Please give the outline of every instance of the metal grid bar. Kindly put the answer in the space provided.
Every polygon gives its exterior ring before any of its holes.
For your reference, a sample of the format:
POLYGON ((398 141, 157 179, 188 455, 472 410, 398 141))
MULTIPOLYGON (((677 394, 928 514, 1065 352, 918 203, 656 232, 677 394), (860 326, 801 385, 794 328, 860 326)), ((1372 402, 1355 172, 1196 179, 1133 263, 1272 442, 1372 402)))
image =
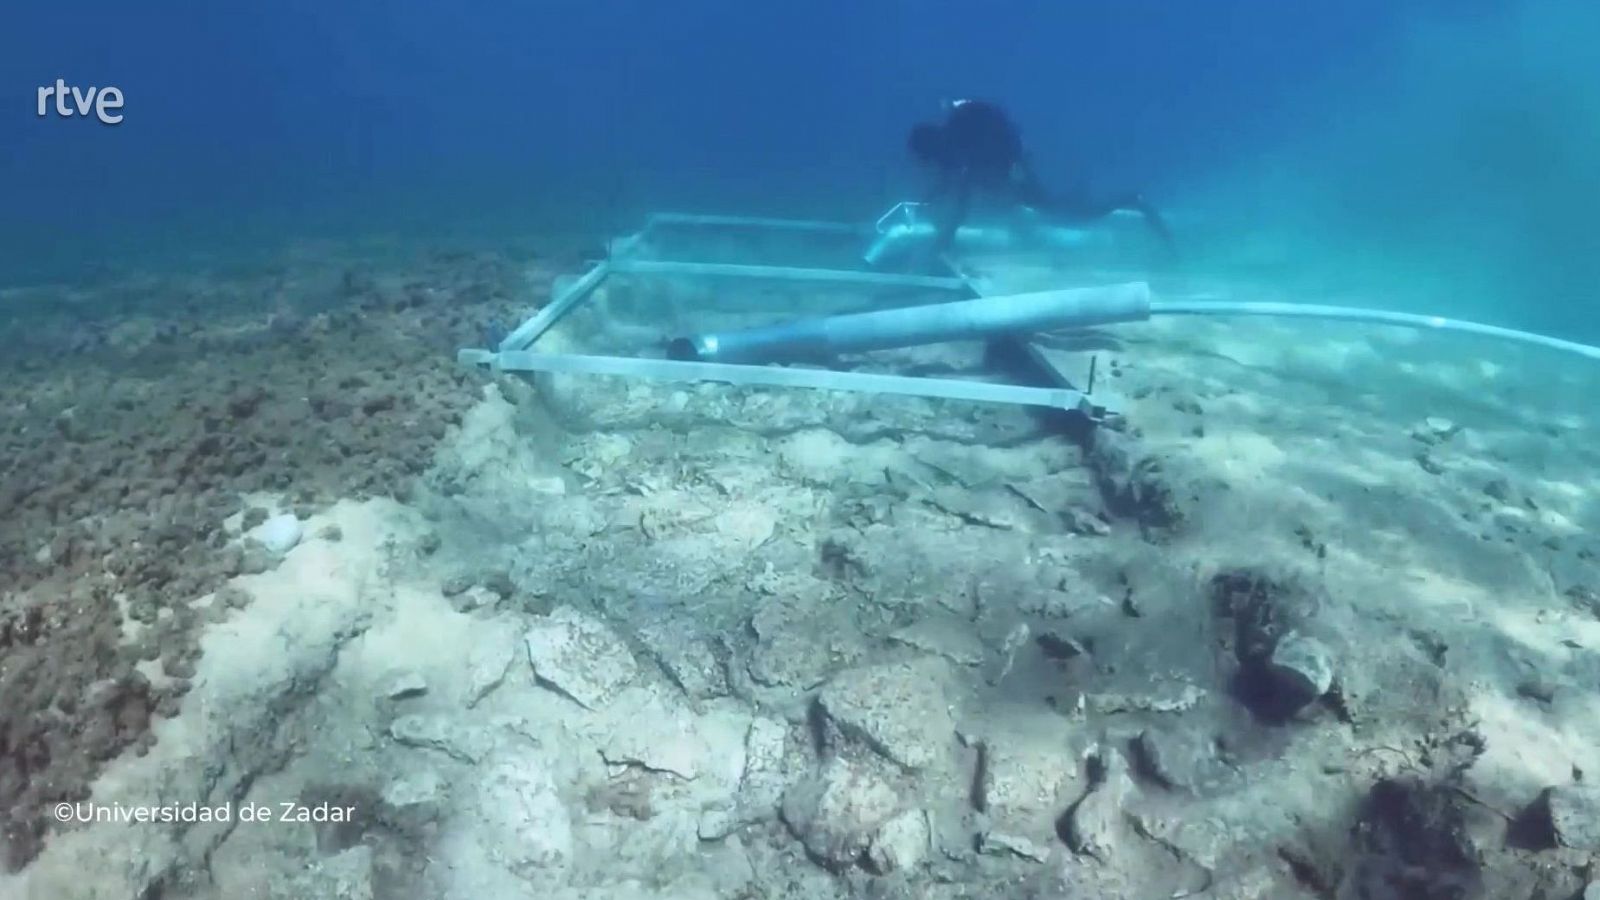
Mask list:
POLYGON ((501 341, 498 348, 502 352, 524 350, 574 306, 591 293, 610 274, 611 266, 610 262, 600 262, 553 300, 501 341))
POLYGON ((611 261, 611 272, 651 275, 681 275, 685 276, 762 278, 778 280, 928 288, 941 290, 964 291, 968 289, 967 281, 957 277, 926 276, 844 270, 753 265, 628 259, 611 261))
POLYGON ((699 381, 901 395, 1043 407, 1068 410, 1088 408, 1092 406, 1080 391, 1062 388, 1045 388, 981 382, 811 369, 604 356, 541 353, 534 351, 512 351, 495 354, 482 351, 461 351, 459 362, 504 371, 525 371, 567 374, 605 375, 687 382, 699 381))
POLYGON ((590 355, 543 353, 529 349, 541 335, 592 293, 613 273, 763 278, 780 280, 924 288, 982 294, 973 280, 963 276, 948 258, 940 258, 951 276, 916 275, 807 268, 644 260, 631 256, 656 227, 679 225, 780 230, 845 235, 868 235, 872 229, 832 222, 676 213, 651 214, 642 230, 613 244, 607 260, 597 263, 502 341, 497 350, 462 349, 456 358, 461 365, 497 371, 602 375, 684 382, 711 382, 909 396, 1075 410, 1097 418, 1105 413, 1104 405, 1069 385, 1056 388, 813 369, 590 355))
POLYGON ((648 221, 650 225, 692 225, 753 228, 845 234, 863 233, 863 229, 854 224, 823 221, 699 214, 662 212, 652 215, 648 221))

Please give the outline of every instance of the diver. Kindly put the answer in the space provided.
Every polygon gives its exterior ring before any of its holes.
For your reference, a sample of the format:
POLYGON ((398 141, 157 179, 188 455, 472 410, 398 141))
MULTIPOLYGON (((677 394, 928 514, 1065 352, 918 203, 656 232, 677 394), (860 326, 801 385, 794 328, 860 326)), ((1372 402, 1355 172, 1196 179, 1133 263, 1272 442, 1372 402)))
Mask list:
POLYGON ((1163 218, 1138 192, 1096 200, 1081 192, 1054 194, 1046 190, 1037 177, 1024 150, 1019 131, 1002 107, 984 100, 959 100, 946 103, 945 121, 919 123, 910 130, 907 147, 915 160, 931 169, 935 179, 927 201, 934 207, 937 236, 931 252, 937 256, 948 249, 969 211, 973 193, 982 191, 1010 203, 1026 207, 1055 222, 1075 224, 1097 221, 1123 209, 1140 213, 1169 253, 1173 248, 1172 238, 1163 218))

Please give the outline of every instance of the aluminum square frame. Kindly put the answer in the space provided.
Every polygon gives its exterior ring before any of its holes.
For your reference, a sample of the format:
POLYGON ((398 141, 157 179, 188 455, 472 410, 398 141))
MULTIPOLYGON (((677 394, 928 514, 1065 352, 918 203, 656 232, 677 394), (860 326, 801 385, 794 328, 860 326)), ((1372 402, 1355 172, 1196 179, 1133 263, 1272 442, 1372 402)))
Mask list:
POLYGON ((963 300, 987 295, 981 279, 967 278, 947 256, 940 261, 948 275, 916 275, 854 270, 700 262, 641 258, 637 250, 651 237, 673 227, 713 228, 733 232, 829 233, 869 241, 888 232, 894 219, 914 216, 913 204, 898 204, 871 226, 821 221, 659 212, 649 217, 641 231, 614 242, 606 259, 598 261, 517 327, 493 349, 469 348, 457 352, 457 363, 480 371, 603 375, 681 382, 708 382, 897 395, 1038 407, 1081 413, 1096 422, 1116 413, 1104 392, 1095 397, 1091 364, 1090 382, 1080 390, 1050 355, 1030 343, 1022 346, 1057 386, 1047 387, 768 365, 716 363, 619 356, 544 352, 535 347, 540 337, 587 298, 613 274, 781 281, 920 288, 947 292, 963 300))

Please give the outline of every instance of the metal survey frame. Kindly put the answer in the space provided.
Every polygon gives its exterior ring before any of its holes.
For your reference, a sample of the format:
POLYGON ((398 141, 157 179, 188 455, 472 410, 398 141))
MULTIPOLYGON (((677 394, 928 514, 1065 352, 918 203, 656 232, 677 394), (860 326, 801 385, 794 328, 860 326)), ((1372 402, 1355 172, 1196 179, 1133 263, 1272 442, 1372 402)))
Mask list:
MULTIPOLYGON (((672 213, 650 215, 641 231, 612 243, 607 258, 598 262, 510 333, 495 349, 461 349, 457 355, 458 364, 486 371, 606 375, 688 382, 698 381, 900 395, 1042 407, 1080 413, 1095 421, 1117 414, 1104 394, 1093 395, 1092 379, 1081 391, 1057 364, 1020 342, 1057 386, 1040 387, 949 379, 887 375, 803 368, 579 354, 543 353, 530 349, 536 340, 604 283, 611 274, 672 275, 927 288, 978 297, 987 293, 977 281, 965 276, 945 257, 950 276, 897 274, 863 271, 638 259, 632 254, 657 227, 679 225, 836 234, 871 238, 869 229, 845 223, 753 217, 672 213)), ((891 218, 906 206, 900 204, 881 217, 872 230, 884 235, 891 218)))

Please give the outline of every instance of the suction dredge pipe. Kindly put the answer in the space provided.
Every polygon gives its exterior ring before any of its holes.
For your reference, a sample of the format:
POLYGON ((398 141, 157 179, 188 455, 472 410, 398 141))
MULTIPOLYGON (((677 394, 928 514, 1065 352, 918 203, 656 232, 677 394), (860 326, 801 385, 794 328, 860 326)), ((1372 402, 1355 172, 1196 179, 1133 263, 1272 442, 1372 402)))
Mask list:
POLYGON ((833 353, 887 349, 933 343, 1142 320, 1150 315, 1151 301, 1149 286, 1142 281, 1108 286, 1043 291, 802 320, 732 332, 704 334, 672 340, 667 350, 669 358, 705 362, 766 362, 798 359, 833 353))
POLYGON ((836 353, 875 350, 1149 320, 1153 316, 1259 316, 1314 319, 1438 330, 1509 340, 1575 354, 1600 362, 1600 348, 1538 334, 1436 316, 1337 306, 1292 303, 1191 300, 1156 302, 1144 281, 1113 285, 1033 292, 796 321, 732 332, 708 333, 673 340, 668 347, 668 358, 706 362, 758 363, 790 361, 836 353))

